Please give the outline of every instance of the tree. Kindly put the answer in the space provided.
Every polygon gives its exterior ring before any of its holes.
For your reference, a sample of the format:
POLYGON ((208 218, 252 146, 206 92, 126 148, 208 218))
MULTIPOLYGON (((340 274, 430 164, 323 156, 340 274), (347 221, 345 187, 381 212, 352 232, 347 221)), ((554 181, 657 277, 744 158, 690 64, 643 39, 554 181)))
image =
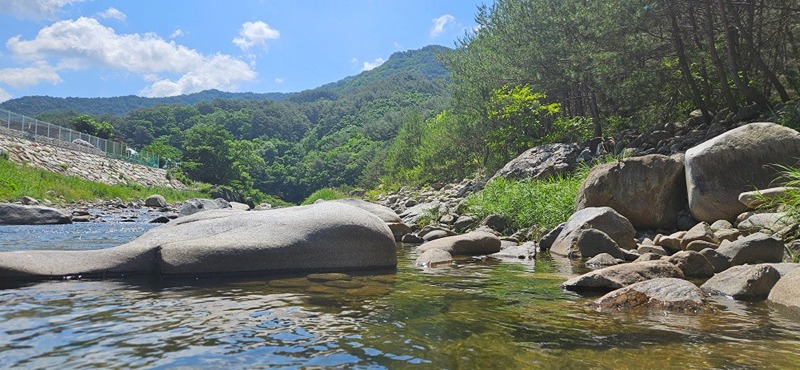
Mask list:
POLYGON ((114 132, 114 128, 109 123, 104 121, 100 122, 97 121, 92 117, 88 115, 81 115, 74 118, 70 121, 71 126, 77 131, 107 139, 111 137, 114 132))
POLYGON ((184 152, 182 165, 189 176, 193 179, 214 184, 225 185, 238 177, 232 164, 231 143, 233 136, 219 124, 206 122, 193 126, 184 132, 183 144, 184 152))
POLYGON ((182 156, 181 150, 168 144, 169 136, 162 136, 142 148, 142 151, 152 154, 158 155, 159 159, 159 167, 164 167, 169 160, 176 162, 180 160, 182 156))

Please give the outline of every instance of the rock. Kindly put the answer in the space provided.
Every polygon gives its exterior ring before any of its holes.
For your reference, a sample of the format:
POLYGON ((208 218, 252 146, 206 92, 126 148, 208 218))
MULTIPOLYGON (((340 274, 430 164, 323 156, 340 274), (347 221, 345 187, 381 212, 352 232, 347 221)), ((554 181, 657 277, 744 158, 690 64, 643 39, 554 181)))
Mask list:
POLYGON ((702 250, 707 248, 716 249, 719 245, 712 242, 711 242, 703 240, 695 240, 691 242, 686 246, 685 250, 692 251, 696 251, 698 252, 702 250))
POLYGON ((236 202, 229 202, 230 205, 232 209, 244 211, 248 211, 250 210, 250 206, 247 204, 236 202))
POLYGON ((739 202, 751 209, 755 209, 767 202, 786 197, 789 190, 787 187, 775 187, 761 190, 741 192, 738 197, 739 202))
POLYGON ((168 205, 166 200, 163 196, 158 194, 155 194, 150 196, 145 199, 145 206, 147 207, 160 208, 164 208, 168 205))
POLYGON ((795 268, 791 271, 781 278, 773 287, 768 296, 768 301, 795 308, 800 309, 800 269, 795 268))
POLYGON ((32 197, 28 196, 23 196, 21 200, 21 203, 24 205, 39 205, 39 201, 32 197))
POLYGON ((435 240, 450 236, 452 236, 456 235, 456 234, 448 230, 440 229, 436 229, 424 234, 423 239, 426 242, 435 240))
POLYGON ((166 216, 162 215, 162 216, 157 217, 149 221, 148 223, 168 223, 170 220, 170 218, 166 216))
POLYGON ((524 152, 514 159, 509 162, 492 177, 489 181, 491 181, 498 177, 502 177, 512 179, 523 179, 527 178, 540 179, 565 174, 573 170, 576 165, 576 159, 581 149, 575 144, 567 144, 555 143, 534 147, 524 152))
POLYGON ((228 201, 223 200, 225 199, 218 198, 213 200, 207 199, 196 198, 185 201, 182 205, 179 210, 179 214, 182 216, 186 216, 191 215, 198 212, 216 209, 230 209, 231 207, 228 201))
POLYGON ((796 268, 800 267, 800 263, 791 263, 788 262, 784 263, 767 263, 763 265, 768 265, 774 268, 779 272, 781 276, 784 276, 796 268))
POLYGON ((715 274, 716 273, 723 271, 731 267, 732 266, 729 259, 727 257, 720 254, 714 249, 707 248, 698 252, 706 258, 709 263, 713 266, 715 274))
POLYGON ((500 233, 504 232, 505 230, 509 228, 510 224, 509 220, 505 217, 497 214, 493 214, 488 216, 481 221, 481 225, 489 228, 490 229, 500 233))
POLYGON ((748 208, 737 200, 740 193, 755 189, 762 189, 771 186, 779 174, 776 170, 779 166, 794 166, 800 156, 800 133, 789 128, 772 123, 751 123, 729 131, 687 150, 685 160, 686 178, 689 208, 693 216, 700 221, 713 222, 720 219, 732 221, 740 214, 748 208))
POLYGON ((477 220, 474 217, 470 216, 461 216, 454 222, 453 227, 457 232, 462 232, 471 227, 475 224, 477 220))
POLYGON ((667 252, 672 253, 682 250, 681 244, 681 240, 685 234, 685 232, 678 232, 667 236, 663 236, 656 241, 655 240, 655 244, 664 248, 667 252))
POLYGON ((0 252, 0 278, 29 278, 75 276, 102 276, 124 274, 243 274, 313 270, 351 270, 391 268, 396 266, 395 244, 388 226, 377 217, 365 211, 348 205, 328 202, 320 204, 256 212, 213 210, 182 217, 153 229, 133 241, 114 248, 80 251, 44 251, 0 252))
POLYGON ((683 273, 686 278, 700 278, 714 276, 714 267, 704 256, 697 252, 688 250, 677 252, 668 258, 668 262, 669 262, 677 266, 683 273))
POLYGON ((784 212, 780 212, 778 213, 761 213, 752 215, 737 224, 737 228, 740 230, 752 232, 765 230, 764 231, 776 232, 793 224, 793 220, 784 212))
POLYGON ((583 275, 570 279, 563 283, 562 287, 569 290, 582 291, 588 290, 599 291, 608 291, 621 288, 635 283, 652 279, 669 277, 674 278, 682 278, 684 277, 680 269, 668 261, 657 260, 655 261, 647 261, 622 264, 608 267, 592 271, 583 275))
POLYGON ((528 260, 532 260, 536 258, 536 244, 532 242, 528 242, 521 245, 508 247, 502 249, 498 252, 491 255, 492 257, 502 259, 511 259, 528 260))
POLYGON ((672 229, 676 227, 680 211, 686 208, 687 202, 683 158, 679 156, 671 157, 658 154, 629 158, 620 161, 598 165, 592 169, 578 191, 576 210, 591 207, 609 206, 628 219, 636 229, 655 229, 659 228, 672 229))
POLYGON ((732 229, 725 229, 715 230, 714 233, 715 238, 721 242, 725 240, 729 241, 733 241, 737 239, 741 236, 741 230, 730 228, 732 229))
POLYGON ((314 273, 306 276, 306 279, 312 282, 318 282, 339 281, 348 281, 352 280, 352 276, 344 273, 314 273))
POLYGON ((730 229, 734 228, 733 224, 730 222, 726 220, 717 220, 709 226, 711 230, 715 232, 721 230, 726 229, 730 229))
POLYGON ((609 207, 589 207, 578 211, 571 216, 565 224, 561 232, 553 243, 551 249, 552 253, 564 256, 569 255, 580 230, 584 229, 593 228, 601 231, 605 233, 623 249, 636 249, 637 245, 634 239, 635 235, 635 230, 628 220, 609 207))
POLYGON ((419 267, 431 267, 440 264, 449 263, 453 261, 453 257, 449 252, 442 249, 429 249, 420 254, 414 263, 414 266, 419 267))
POLYGON ((606 233, 592 228, 586 229, 578 230, 575 239, 573 251, 578 252, 580 258, 591 258, 602 253, 607 253, 615 258, 624 259, 624 255, 615 241, 610 238, 606 233))
POLYGON ((546 251, 550 250, 553 244, 559 235, 562 231, 564 227, 565 223, 561 223, 542 237, 539 242, 540 251, 546 251))
POLYGON ((421 253, 431 249, 440 249, 448 252, 453 255, 459 255, 472 256, 493 254, 499 252, 501 244, 500 239, 494 235, 487 232, 479 231, 474 231, 466 234, 447 237, 428 242, 418 247, 417 250, 421 253))
POLYGON ((60 211, 53 208, 42 206, 30 206, 5 203, 0 203, 0 225, 38 225, 61 224, 67 224, 71 223, 70 217, 60 211))
POLYGON ((642 245, 638 247, 637 251, 642 254, 650 253, 652 254, 656 254, 662 256, 669 254, 666 251, 663 247, 654 245, 642 245))
POLYGON ((342 203, 362 209, 371 213, 377 216, 386 223, 401 223, 403 222, 400 216, 390 208, 359 199, 338 199, 336 200, 332 200, 332 202, 342 203))
POLYGON ((409 233, 402 236, 400 241, 404 243, 413 244, 420 244, 424 242, 425 242, 425 240, 413 234, 409 233))
POLYGON ((439 210, 442 205, 439 201, 432 201, 434 202, 421 203, 407 209, 403 212, 399 214, 403 222, 409 225, 415 225, 424 214, 426 212, 434 211, 439 210))
POLYGON ((731 265, 740 265, 748 263, 757 263, 762 262, 766 263, 773 262, 782 262, 784 251, 784 246, 783 242, 771 236, 761 233, 756 233, 746 237, 723 245, 716 249, 719 254, 725 257, 730 261, 731 265))
POLYGON ((398 242, 402 237, 413 232, 411 228, 407 225, 401 222, 392 222, 387 224, 393 235, 398 242))
POLYGON ((594 301, 591 305, 599 309, 628 310, 642 308, 687 312, 710 311, 712 307, 708 304, 705 294, 696 286, 690 282, 676 278, 658 278, 636 283, 626 287, 613 291, 594 301))
POLYGON ((663 256, 655 253, 654 253, 647 252, 642 254, 635 260, 632 262, 639 262, 646 261, 661 260, 663 256))
POLYGON ((713 232, 708 224, 704 222, 700 222, 685 233, 681 241, 681 249, 685 250, 687 246, 691 243, 695 241, 705 241, 715 245, 716 245, 720 242, 715 239, 713 232))
POLYGON ((624 262, 622 259, 616 258, 610 254, 606 253, 600 253, 588 260, 585 264, 589 267, 598 266, 598 267, 607 266, 611 266, 619 264, 624 262))
POLYGON ((739 300, 752 300, 763 299, 767 297, 773 287, 781 277, 780 273, 776 269, 771 266, 763 264, 757 265, 748 265, 734 266, 715 275, 704 283, 701 287, 702 290, 711 294, 720 294, 730 296, 739 300))

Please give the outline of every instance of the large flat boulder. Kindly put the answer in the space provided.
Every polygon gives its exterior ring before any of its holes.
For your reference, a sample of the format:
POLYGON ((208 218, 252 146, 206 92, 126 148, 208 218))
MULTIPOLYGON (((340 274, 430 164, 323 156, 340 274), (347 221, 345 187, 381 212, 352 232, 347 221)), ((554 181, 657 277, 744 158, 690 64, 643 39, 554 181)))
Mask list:
POLYGON ((0 225, 37 225, 60 224, 67 224, 71 223, 71 218, 67 215, 56 209, 44 206, 30 205, 32 206, 4 203, 0 203, 0 225))
POLYGON ((569 290, 582 291, 609 291, 621 288, 636 283, 657 278, 684 278, 682 271, 670 262, 662 260, 654 260, 622 264, 608 267, 592 271, 582 275, 568 280, 562 284, 562 287, 569 290))
POLYGON ((746 265, 734 266, 726 270, 716 274, 708 280, 700 287, 702 290, 711 294, 719 294, 729 296, 741 300, 752 300, 763 299, 767 297, 773 287, 781 277, 779 271, 770 265, 764 264, 746 265))
POLYGON ((259 273, 312 270, 352 270, 396 267, 396 260, 394 239, 387 225, 376 216, 364 210, 340 203, 327 202, 320 204, 255 212, 228 210, 212 210, 183 217, 149 231, 133 241, 115 248, 87 251, 28 251, 0 253, 0 277, 30 278, 35 277, 58 277, 68 275, 94 276, 108 274, 226 274, 259 273))
POLYGON ((784 245, 782 241, 772 236, 762 233, 756 233, 746 237, 723 245, 716 249, 717 253, 725 257, 730 261, 731 265, 739 265, 749 263, 777 263, 782 262, 784 251, 784 245))
POLYGON ((586 229, 597 229, 607 234, 621 248, 630 250, 638 247, 635 240, 635 230, 628 220, 610 207, 589 207, 578 211, 573 214, 564 225, 563 228, 553 243, 550 249, 552 253, 564 256, 570 255, 575 244, 580 231, 586 229))
POLYGON ((231 209, 232 207, 229 202, 221 198, 211 199, 194 198, 186 201, 182 204, 178 212, 180 216, 186 216, 205 211, 217 209, 231 209))
POLYGON ((689 209, 695 219, 709 223, 722 219, 733 221, 737 216, 748 208, 738 200, 739 194, 756 189, 762 189, 775 186, 774 180, 779 176, 779 166, 795 166, 800 158, 800 133, 784 126, 764 122, 745 125, 724 133, 688 150, 685 157, 685 171, 689 209))
POLYGON ((512 179, 522 179, 529 178, 536 179, 549 177, 564 174, 573 170, 577 164, 577 158, 581 150, 576 144, 553 143, 535 147, 527 150, 498 170, 490 180, 500 177, 512 179))
POLYGON ((598 309, 615 310, 650 309, 690 312, 707 311, 711 309, 704 293, 694 284, 685 280, 676 278, 656 278, 631 285, 608 293, 591 304, 598 309))
POLYGON ((645 156, 629 158, 619 161, 594 166, 578 191, 576 209, 607 206, 612 208, 628 219, 636 229, 655 229, 659 228, 672 229, 676 227, 679 214, 687 205, 686 189, 683 156, 667 156, 655 154, 645 156))

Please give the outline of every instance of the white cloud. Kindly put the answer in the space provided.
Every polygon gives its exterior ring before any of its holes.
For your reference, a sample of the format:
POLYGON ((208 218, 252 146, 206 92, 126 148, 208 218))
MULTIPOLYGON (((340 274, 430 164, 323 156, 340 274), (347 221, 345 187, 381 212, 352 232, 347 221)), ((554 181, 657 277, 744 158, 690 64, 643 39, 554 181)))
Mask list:
POLYGON ((359 60, 357 59, 359 58, 353 57, 350 61, 351 64, 357 64, 359 60))
POLYGON ((396 40, 393 44, 393 46, 397 49, 402 49, 402 47, 396 40))
POLYGON ((10 68, 0 69, 0 83, 6 84, 15 88, 23 88, 35 85, 41 82, 49 82, 54 85, 62 82, 55 68, 43 61, 37 61, 31 67, 21 68, 10 68))
POLYGON ((228 90, 233 89, 241 82, 254 80, 257 74, 248 64, 241 60, 228 55, 220 54, 207 56, 185 46, 166 41, 154 34, 117 34, 114 29, 102 25, 96 19, 82 17, 76 20, 66 20, 57 22, 40 30, 33 40, 23 40, 18 36, 9 39, 6 46, 18 58, 35 62, 53 58, 59 60, 58 66, 68 66, 72 69, 84 68, 94 65, 140 74, 152 85, 142 90, 141 93, 150 96, 166 96, 190 93, 212 88, 228 90), (171 74, 179 76, 174 80, 169 79, 161 74, 171 74))
POLYGON ((12 95, 10 94, 6 91, 1 88, 0 89, 0 103, 1 103, 8 100, 12 98, 12 95))
POLYGON ((115 8, 111 7, 97 15, 105 19, 113 19, 125 22, 127 15, 115 8))
POLYGON ((373 69, 379 66, 385 62, 385 60, 381 58, 378 58, 372 62, 364 62, 363 65, 362 71, 368 71, 373 69))
POLYGON ((279 77, 274 79, 275 83, 280 84, 281 84, 286 80, 283 78, 279 78, 279 77))
POLYGON ((51 19, 56 17, 61 8, 67 5, 84 1, 85 0, 2 0, 0 3, 0 13, 7 13, 21 19, 51 19))
POLYGON ((174 32, 170 35, 170 38, 173 39, 186 35, 186 32, 179 28, 176 28, 174 32))
POLYGON ((255 22, 247 22, 243 23, 239 32, 239 37, 234 38, 232 42, 244 51, 246 51, 255 46, 266 46, 267 40, 274 39, 278 39, 280 35, 279 31, 270 27, 269 25, 262 21, 257 21, 255 22))
POLYGON ((430 31, 430 37, 436 37, 440 35, 444 31, 447 24, 455 21, 455 19, 452 15, 446 14, 434 19, 433 20, 433 26, 430 31))

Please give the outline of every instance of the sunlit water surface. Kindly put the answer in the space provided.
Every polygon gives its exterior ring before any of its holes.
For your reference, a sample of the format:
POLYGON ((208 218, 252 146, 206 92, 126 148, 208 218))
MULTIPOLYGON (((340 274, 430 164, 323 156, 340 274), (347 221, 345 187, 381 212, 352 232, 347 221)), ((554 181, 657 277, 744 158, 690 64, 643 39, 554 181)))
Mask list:
MULTIPOLYGON (((264 368, 268 367, 425 368, 784 368, 800 368, 800 316, 766 303, 741 303, 722 298, 714 300, 719 312, 699 315, 660 312, 600 313, 585 307, 590 298, 561 290, 558 285, 580 269, 560 259, 524 263, 489 260, 433 270, 412 269, 413 247, 398 245, 399 266, 396 272, 356 276, 349 282, 312 283, 302 276, 239 280, 181 279, 72 280, 8 286, 0 291, 0 368, 264 368)), ((0 227, 0 250, 101 248, 123 243, 153 226, 145 224, 94 223, 59 226, 0 227)))

